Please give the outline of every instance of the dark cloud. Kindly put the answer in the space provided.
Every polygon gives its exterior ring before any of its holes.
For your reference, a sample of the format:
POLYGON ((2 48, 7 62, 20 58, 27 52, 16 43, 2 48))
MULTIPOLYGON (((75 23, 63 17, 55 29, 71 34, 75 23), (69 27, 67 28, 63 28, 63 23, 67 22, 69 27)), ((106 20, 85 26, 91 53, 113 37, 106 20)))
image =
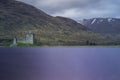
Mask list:
POLYGON ((120 7, 119 9, 120 1, 118 0, 19 0, 27 3, 28 3, 35 6, 36 7, 54 16, 61 16, 68 17, 76 19, 85 18, 100 17, 120 17, 119 15, 120 7))

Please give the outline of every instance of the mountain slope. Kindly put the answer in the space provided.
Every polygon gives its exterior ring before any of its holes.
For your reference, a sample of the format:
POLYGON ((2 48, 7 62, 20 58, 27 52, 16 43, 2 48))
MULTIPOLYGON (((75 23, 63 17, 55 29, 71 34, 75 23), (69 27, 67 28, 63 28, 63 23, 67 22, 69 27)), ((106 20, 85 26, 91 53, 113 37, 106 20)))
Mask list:
POLYGON ((83 26, 84 25, 93 31, 101 34, 105 36, 109 39, 113 41, 115 43, 119 44, 120 42, 120 19, 118 18, 94 18, 90 19, 85 19, 79 22, 82 22, 83 26))
POLYGON ((26 4, 25 3, 13 0, 1 0, 0 3, 0 36, 1 40, 3 37, 11 38, 24 36, 28 31, 32 31, 35 35, 35 36, 37 43, 52 44, 86 44, 86 41, 93 42, 91 43, 101 44, 106 42, 106 38, 98 34, 92 32, 87 28, 73 20, 68 18, 58 17, 53 17, 34 7, 30 5, 26 4))
POLYGON ((94 18, 90 19, 84 19, 82 22, 82 24, 89 28, 90 29, 96 32, 104 34, 112 34, 116 33, 116 34, 120 33, 120 19, 114 18, 94 18))

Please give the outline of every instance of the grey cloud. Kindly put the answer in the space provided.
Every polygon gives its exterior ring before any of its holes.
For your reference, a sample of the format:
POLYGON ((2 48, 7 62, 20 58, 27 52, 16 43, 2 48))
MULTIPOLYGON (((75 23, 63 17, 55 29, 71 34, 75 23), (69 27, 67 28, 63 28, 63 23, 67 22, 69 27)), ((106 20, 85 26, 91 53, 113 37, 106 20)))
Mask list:
POLYGON ((46 9, 51 12, 51 11, 55 12, 53 11, 61 11, 65 9, 76 8, 83 8, 92 6, 99 3, 100 2, 102 1, 100 0, 96 1, 98 0, 35 0, 37 1, 29 0, 19 0, 21 1, 32 4, 33 5, 37 7, 38 8, 43 9, 47 10, 46 9))
POLYGON ((118 17, 119 15, 120 7, 119 9, 120 1, 118 0, 19 0, 27 3, 28 3, 35 6, 36 7, 54 16, 61 16, 68 17, 76 19, 83 18, 101 17, 118 17))

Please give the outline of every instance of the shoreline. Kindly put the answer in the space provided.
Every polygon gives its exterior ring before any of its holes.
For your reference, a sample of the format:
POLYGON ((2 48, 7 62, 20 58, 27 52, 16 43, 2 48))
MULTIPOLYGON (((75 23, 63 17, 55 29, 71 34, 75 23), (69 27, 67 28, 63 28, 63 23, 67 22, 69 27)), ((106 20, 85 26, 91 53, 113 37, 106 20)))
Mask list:
POLYGON ((74 47, 79 48, 120 48, 120 45, 114 46, 116 45, 108 45, 110 46, 106 45, 99 45, 97 46, 25 46, 19 47, 21 46, 14 46, 16 47, 12 46, 14 47, 4 46, 0 46, 0 48, 76 48, 74 47))

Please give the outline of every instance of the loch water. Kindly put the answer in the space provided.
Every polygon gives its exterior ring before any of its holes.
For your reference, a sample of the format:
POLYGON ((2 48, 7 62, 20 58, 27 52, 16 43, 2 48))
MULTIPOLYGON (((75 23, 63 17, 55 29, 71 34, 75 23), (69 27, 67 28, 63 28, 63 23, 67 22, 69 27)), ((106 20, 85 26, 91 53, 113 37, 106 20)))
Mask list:
POLYGON ((0 80, 120 80, 120 48, 90 48, 72 47, 41 47, 39 48, 0 48, 0 80))

